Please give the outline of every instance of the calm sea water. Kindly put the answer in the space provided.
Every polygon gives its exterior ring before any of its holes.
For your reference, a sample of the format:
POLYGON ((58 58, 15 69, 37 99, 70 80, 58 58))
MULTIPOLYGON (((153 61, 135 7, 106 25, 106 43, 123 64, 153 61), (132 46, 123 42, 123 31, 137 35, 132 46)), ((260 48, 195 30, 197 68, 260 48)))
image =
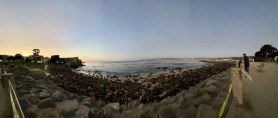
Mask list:
POLYGON ((86 62, 84 66, 78 69, 78 70, 82 70, 84 72, 94 74, 105 74, 103 75, 111 74, 115 74, 119 75, 124 74, 136 74, 149 73, 154 72, 171 70, 176 68, 191 69, 200 67, 205 65, 207 64, 199 61, 201 60, 189 59, 182 59, 178 58, 180 59, 150 59, 146 60, 130 61, 125 61, 105 62, 86 62))

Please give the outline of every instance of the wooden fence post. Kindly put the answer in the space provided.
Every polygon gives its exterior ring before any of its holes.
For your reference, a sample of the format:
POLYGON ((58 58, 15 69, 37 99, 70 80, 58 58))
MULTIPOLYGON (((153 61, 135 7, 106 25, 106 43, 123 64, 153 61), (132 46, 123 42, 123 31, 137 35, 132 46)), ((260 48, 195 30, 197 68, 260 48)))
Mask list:
POLYGON ((9 79, 13 85, 14 83, 14 81, 13 74, 9 73, 5 73, 7 74, 2 74, 1 76, 3 88, 4 91, 3 98, 5 101, 5 111, 4 115, 8 117, 12 117, 13 115, 11 103, 10 92, 11 89, 9 85, 9 79))
POLYGON ((233 96, 237 101, 238 104, 242 105, 243 103, 242 88, 242 84, 241 79, 242 81, 241 77, 242 79, 242 73, 240 68, 232 68, 232 73, 231 71, 232 76, 231 74, 232 80, 232 84, 233 96))

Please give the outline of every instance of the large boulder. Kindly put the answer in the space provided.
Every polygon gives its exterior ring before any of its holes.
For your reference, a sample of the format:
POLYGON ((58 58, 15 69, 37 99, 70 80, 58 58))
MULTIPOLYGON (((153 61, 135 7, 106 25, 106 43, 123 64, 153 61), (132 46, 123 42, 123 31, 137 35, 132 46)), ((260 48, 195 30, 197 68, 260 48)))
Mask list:
POLYGON ((91 108, 89 113, 89 117, 92 118, 104 118, 104 114, 102 109, 95 108, 91 108))
POLYGON ((216 93, 217 91, 217 87, 213 85, 209 85, 211 86, 208 86, 204 88, 207 92, 212 93, 216 93))
POLYGON ((88 97, 84 98, 81 102, 81 104, 91 108, 96 107, 97 107, 97 102, 95 98, 96 97, 88 97))
POLYGON ((58 109, 59 115, 60 117, 65 118, 71 118, 75 117, 75 112, 78 108, 79 107, 78 103, 76 99, 72 100, 66 100, 64 101, 60 104, 59 105, 57 109, 58 109))
POLYGON ((202 104, 200 105, 199 106, 197 110, 196 117, 197 118, 216 118, 217 117, 217 113, 212 107, 207 105, 202 104))
POLYGON ((25 111, 29 108, 31 108, 31 105, 28 100, 24 97, 19 99, 19 103, 21 107, 22 111, 25 111))
POLYGON ((32 94, 28 94, 27 96, 26 94, 26 97, 31 104, 34 105, 40 102, 41 101, 37 96, 32 94))
POLYGON ((183 109, 178 109, 177 112, 177 116, 176 114, 177 118, 194 118, 197 110, 194 105, 192 105, 190 106, 185 110, 183 109))
POLYGON ((62 101, 70 99, 68 97, 68 96, 60 91, 57 91, 53 93, 52 98, 57 101, 62 101))
POLYGON ((139 100, 133 100, 129 102, 125 110, 128 110, 136 108, 141 104, 139 100))
POLYGON ((38 98, 42 99, 46 98, 50 96, 50 93, 46 92, 41 92, 38 94, 38 98))
POLYGON ((119 103, 110 103, 106 105, 111 106, 109 107, 113 108, 117 111, 120 111, 121 107, 119 103))
POLYGON ((50 98, 49 98, 47 99, 46 99, 42 101, 38 104, 38 108, 52 108, 56 106, 54 105, 56 105, 54 100, 50 98))
POLYGON ((207 93, 203 94, 203 95, 199 97, 201 103, 209 103, 212 98, 211 97, 208 93, 207 93))
POLYGON ((41 90, 37 88, 31 88, 29 92, 32 94, 34 93, 34 94, 39 92, 41 90))
POLYGON ((151 103, 152 104, 149 104, 143 105, 143 108, 138 108, 125 111, 122 112, 121 117, 122 118, 153 118, 157 115, 158 107, 155 105, 151 103))
POLYGON ((216 85, 217 82, 218 84, 218 81, 216 80, 209 80, 206 84, 206 86, 215 85, 216 85))
POLYGON ((24 112, 24 116, 27 118, 37 118, 37 112, 35 108, 29 108, 24 112))
POLYGON ((173 97, 166 97, 168 98, 164 98, 161 102, 162 103, 171 103, 175 102, 175 98, 173 97))
POLYGON ((33 77, 27 76, 26 79, 30 81, 33 81, 35 79, 33 77))
POLYGON ((161 106, 156 115, 157 118, 176 118, 177 116, 176 117, 178 106, 179 108, 179 104, 172 104, 165 106, 161 106))
POLYGON ((76 112, 76 117, 79 118, 89 118, 89 114, 90 110, 87 106, 81 105, 80 105, 78 110, 76 112))
POLYGON ((109 105, 106 105, 106 106, 102 108, 103 112, 105 117, 109 118, 113 118, 121 116, 120 115, 120 113, 109 105))
POLYGON ((19 89, 18 92, 23 95, 24 94, 29 94, 29 91, 26 89, 19 89))
POLYGON ((57 118, 58 117, 57 114, 57 110, 56 112, 55 108, 42 108, 44 109, 40 109, 36 112, 37 116, 41 117, 50 118, 57 118))
POLYGON ((99 100, 96 104, 97 107, 100 108, 105 106, 106 104, 103 100, 99 99, 99 100))

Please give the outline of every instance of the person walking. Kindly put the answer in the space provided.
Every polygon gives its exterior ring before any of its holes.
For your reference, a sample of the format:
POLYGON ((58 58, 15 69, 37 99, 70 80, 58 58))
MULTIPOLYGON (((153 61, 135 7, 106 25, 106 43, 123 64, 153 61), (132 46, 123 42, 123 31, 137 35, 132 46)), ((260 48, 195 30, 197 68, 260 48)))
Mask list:
POLYGON ((245 71, 248 73, 249 73, 249 59, 244 52, 243 56, 244 60, 245 71))

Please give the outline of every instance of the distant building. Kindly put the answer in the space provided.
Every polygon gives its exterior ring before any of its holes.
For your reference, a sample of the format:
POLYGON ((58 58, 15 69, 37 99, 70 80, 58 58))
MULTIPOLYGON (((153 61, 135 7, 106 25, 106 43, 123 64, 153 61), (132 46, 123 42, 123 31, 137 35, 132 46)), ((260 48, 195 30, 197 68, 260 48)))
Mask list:
POLYGON ((56 64, 62 64, 67 66, 68 67, 72 68, 76 68, 80 66, 83 66, 82 61, 83 60, 81 60, 77 57, 72 57, 60 58, 60 56, 58 55, 52 55, 49 61, 49 63, 56 64))
POLYGON ((61 59, 63 63, 64 64, 68 67, 75 68, 81 66, 83 66, 82 61, 83 60, 81 60, 77 57, 68 57, 66 58, 61 58, 61 59))

